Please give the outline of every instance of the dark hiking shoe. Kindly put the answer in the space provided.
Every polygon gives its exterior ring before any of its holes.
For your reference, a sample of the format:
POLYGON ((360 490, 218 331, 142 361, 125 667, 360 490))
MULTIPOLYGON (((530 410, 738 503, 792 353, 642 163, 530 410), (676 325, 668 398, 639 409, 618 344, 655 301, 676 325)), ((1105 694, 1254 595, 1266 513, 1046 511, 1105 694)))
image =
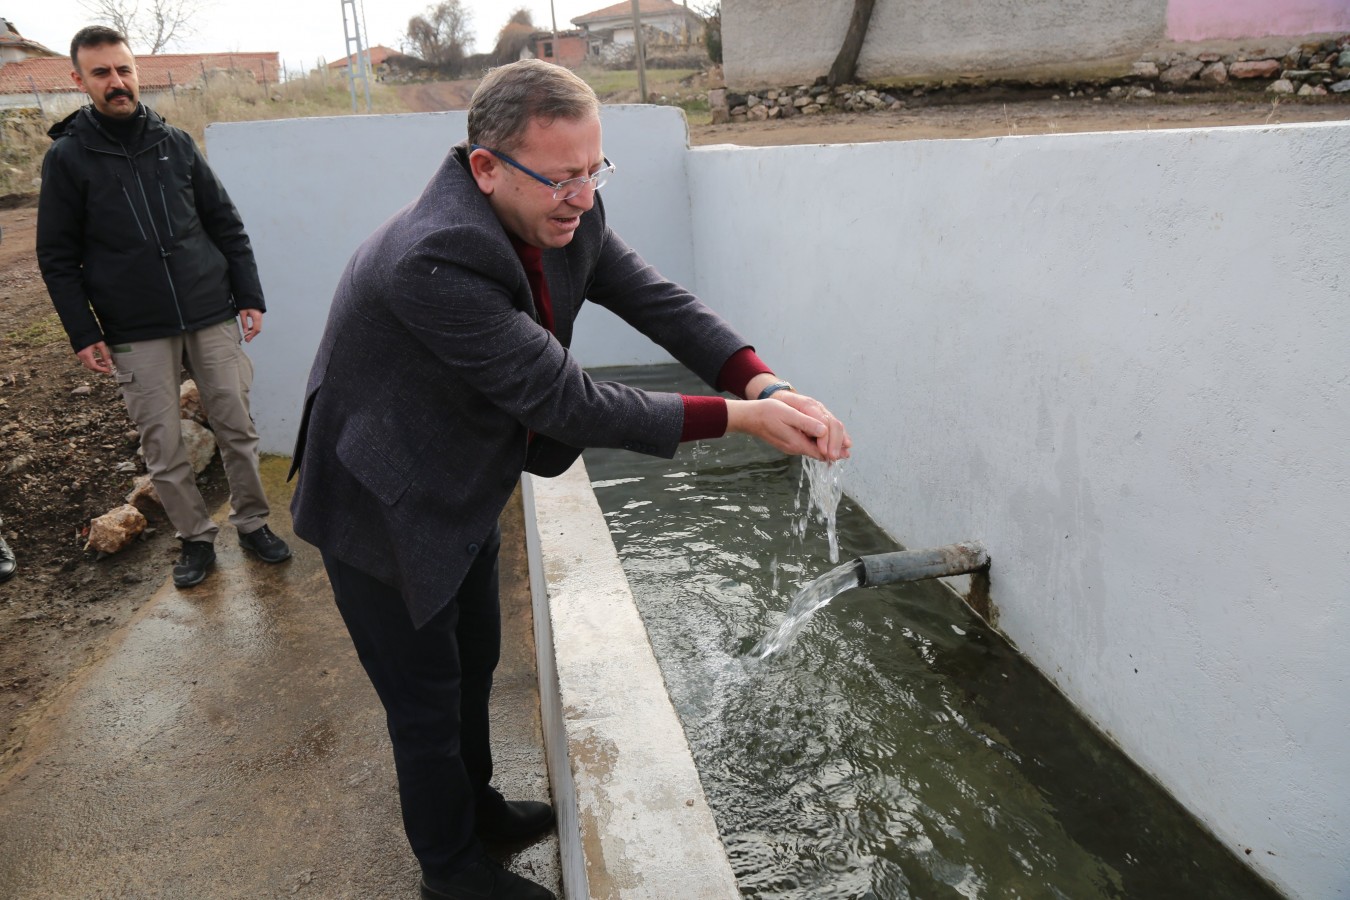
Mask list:
POLYGON ((17 571, 17 562, 14 554, 2 536, 0 538, 0 582, 8 581, 17 571))
POLYGON ((180 557, 173 569, 173 579, 175 586, 182 588, 194 586, 204 580, 208 571, 214 564, 216 557, 213 544, 207 541, 183 541, 180 557))
POLYGON ((264 525, 258 529, 247 534, 239 534, 239 545, 245 550, 254 554, 264 562, 277 563, 285 560, 291 557, 292 551, 284 541, 271 532, 268 526, 264 525))
POLYGON ((534 882, 505 870, 485 855, 464 870, 446 878, 430 878, 424 874, 420 886, 421 900, 557 900, 552 892, 534 882))

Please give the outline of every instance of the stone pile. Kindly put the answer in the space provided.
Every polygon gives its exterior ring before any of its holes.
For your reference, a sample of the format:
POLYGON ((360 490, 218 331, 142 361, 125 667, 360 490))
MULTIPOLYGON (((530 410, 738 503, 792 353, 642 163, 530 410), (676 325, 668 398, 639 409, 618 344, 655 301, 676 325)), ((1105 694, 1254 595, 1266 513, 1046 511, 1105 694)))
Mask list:
POLYGON ((1177 90, 1199 90, 1224 86, 1234 82, 1269 82, 1265 90, 1272 93, 1305 96, 1323 96, 1329 93, 1350 93, 1350 34, 1337 40, 1300 44, 1289 49, 1281 55, 1259 52, 1240 51, 1232 54, 1176 52, 1146 56, 1134 64, 1132 71, 1133 79, 1151 82, 1159 88, 1177 90))
MULTIPOLYGON (((1118 99, 1153 97, 1159 92, 1198 91, 1265 84, 1267 92, 1305 96, 1350 94, 1350 34, 1335 40, 1301 44, 1281 53, 1239 51, 1226 54, 1199 49, 1150 54, 1135 62, 1127 75, 1088 86, 1064 85, 1070 98, 1080 93, 1118 99)), ((743 121, 759 121, 830 112, 860 112, 902 109, 908 101, 904 96, 939 95, 949 84, 935 84, 883 89, 854 84, 833 87, 818 83, 742 91, 715 88, 707 93, 713 124, 743 121)), ((961 90, 973 86, 969 81, 962 81, 961 90)))

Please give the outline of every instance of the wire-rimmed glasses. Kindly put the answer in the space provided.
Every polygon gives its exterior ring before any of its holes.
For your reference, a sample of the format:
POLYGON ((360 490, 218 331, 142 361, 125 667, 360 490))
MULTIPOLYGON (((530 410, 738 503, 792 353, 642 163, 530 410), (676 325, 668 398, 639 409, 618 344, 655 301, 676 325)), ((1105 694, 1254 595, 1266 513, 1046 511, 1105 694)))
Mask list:
POLYGON ((551 189, 553 199, 567 201, 579 195, 589 187, 597 190, 606 184, 610 175, 616 171, 616 167, 605 157, 601 167, 590 175, 567 179, 561 182, 555 182, 533 171, 501 152, 472 143, 471 150, 482 149, 537 181, 551 189))

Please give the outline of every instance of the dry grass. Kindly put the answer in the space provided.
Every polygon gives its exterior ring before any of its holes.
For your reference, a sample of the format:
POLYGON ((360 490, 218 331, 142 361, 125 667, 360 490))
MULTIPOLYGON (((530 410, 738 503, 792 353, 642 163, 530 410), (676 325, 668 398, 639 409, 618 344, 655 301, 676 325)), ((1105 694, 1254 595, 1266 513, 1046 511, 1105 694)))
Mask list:
MULTIPOLYGON (((244 78, 233 78, 226 74, 215 74, 205 88, 179 89, 176 95, 156 102, 155 109, 171 123, 189 133, 203 148, 205 127, 216 122, 245 121, 352 114, 352 103, 346 81, 340 76, 317 73, 305 78, 264 86, 244 78)), ((45 132, 54 122, 34 114, 11 115, 2 120, 0 147, 0 195, 37 191, 42 158, 51 142, 45 132)), ((404 112, 394 89, 380 83, 371 83, 372 113, 404 112)), ((364 93, 358 88, 358 112, 365 113, 364 93)))

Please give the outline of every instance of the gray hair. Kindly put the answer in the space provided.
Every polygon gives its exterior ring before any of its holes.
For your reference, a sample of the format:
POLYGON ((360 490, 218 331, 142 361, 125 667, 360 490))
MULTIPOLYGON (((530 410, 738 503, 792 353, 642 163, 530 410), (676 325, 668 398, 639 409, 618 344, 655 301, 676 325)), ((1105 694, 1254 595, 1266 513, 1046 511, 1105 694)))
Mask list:
POLYGON ((530 122, 535 119, 550 121, 555 119, 576 120, 599 115, 599 100, 589 85, 568 69, 536 59, 526 59, 490 70, 473 93, 468 112, 468 135, 470 143, 509 153, 517 148, 530 122))

